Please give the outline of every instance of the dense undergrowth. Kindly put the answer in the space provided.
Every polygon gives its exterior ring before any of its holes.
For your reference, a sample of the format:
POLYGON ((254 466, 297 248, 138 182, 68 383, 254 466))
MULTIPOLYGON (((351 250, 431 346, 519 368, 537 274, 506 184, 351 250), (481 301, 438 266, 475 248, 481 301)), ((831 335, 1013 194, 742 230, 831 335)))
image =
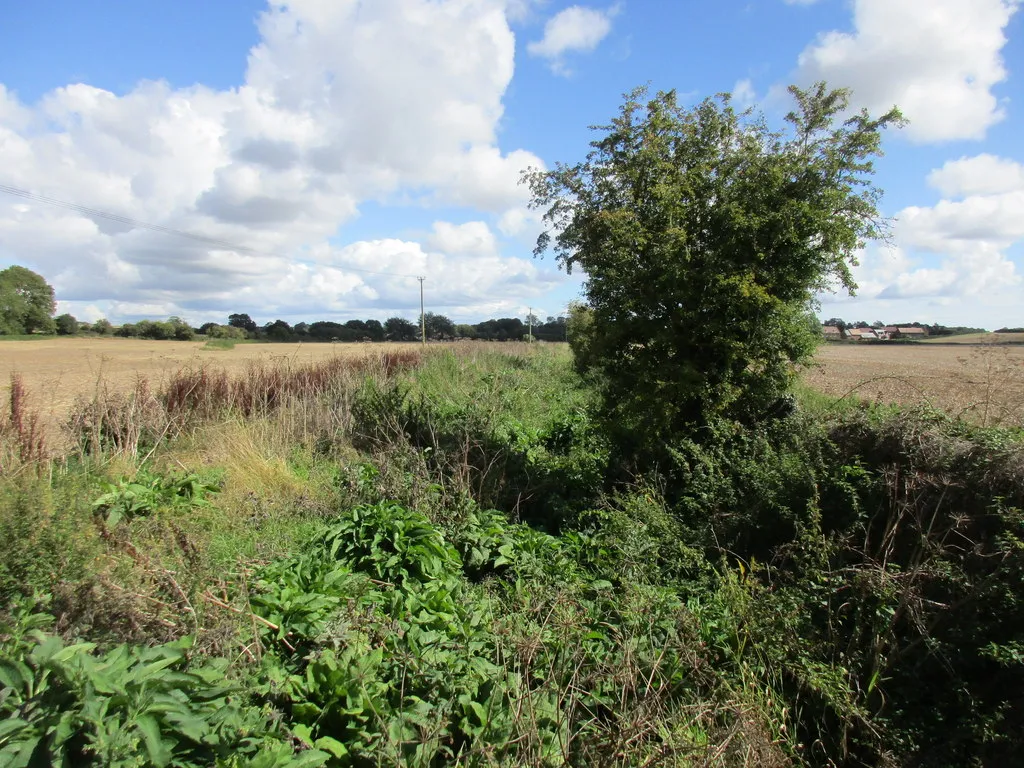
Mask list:
POLYGON ((723 423, 699 440, 658 447, 669 459, 653 471, 623 457, 595 418, 594 396, 559 348, 506 347, 448 351, 307 369, 255 369, 244 379, 187 371, 165 385, 83 401, 71 420, 72 450, 49 457, 23 391, 1 421, 0 547, 0 765, 319 766, 534 766, 1011 765, 1024 738, 1024 516, 1024 450, 1014 433, 974 428, 936 413, 848 407, 835 413, 810 400, 756 429, 723 423))

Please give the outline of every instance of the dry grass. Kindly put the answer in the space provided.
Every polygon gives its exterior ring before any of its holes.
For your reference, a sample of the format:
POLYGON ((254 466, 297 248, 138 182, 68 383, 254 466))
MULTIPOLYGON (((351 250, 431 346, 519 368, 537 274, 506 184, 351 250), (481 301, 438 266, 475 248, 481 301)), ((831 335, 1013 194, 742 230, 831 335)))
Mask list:
POLYGON ((113 338, 59 338, 0 344, 0 402, 8 402, 12 374, 17 374, 22 384, 25 407, 38 414, 41 428, 50 435, 66 421, 74 405, 83 398, 131 394, 143 380, 151 391, 159 390, 184 371, 197 375, 203 370, 209 376, 246 373, 254 366, 270 369, 283 367, 293 369, 329 360, 379 357, 384 351, 393 352, 419 349, 417 344, 239 344, 234 349, 216 350, 204 349, 204 342, 159 341, 113 338))
POLYGON ((986 425, 1024 426, 1024 347, 981 345, 977 346, 871 345, 842 344, 822 346, 817 358, 817 366, 804 373, 804 381, 814 389, 835 397, 850 397, 907 405, 926 403, 950 413, 986 425))

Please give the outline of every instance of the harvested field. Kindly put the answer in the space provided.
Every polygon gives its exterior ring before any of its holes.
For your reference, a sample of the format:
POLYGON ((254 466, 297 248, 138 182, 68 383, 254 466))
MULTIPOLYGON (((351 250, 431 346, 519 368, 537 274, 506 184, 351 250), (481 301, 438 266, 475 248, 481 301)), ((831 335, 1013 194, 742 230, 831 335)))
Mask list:
POLYGON ((935 344, 1024 344, 1024 333, 991 333, 964 334, 952 336, 937 336, 924 339, 920 343, 935 344))
POLYGON ((6 402, 12 372, 20 375, 29 397, 28 407, 39 412, 44 423, 50 426, 63 422, 78 398, 91 396, 101 387, 113 392, 130 390, 139 378, 146 378, 155 389, 175 372, 184 369, 210 368, 235 372, 243 371, 253 364, 277 364, 286 362, 293 366, 335 358, 376 355, 386 350, 419 349, 418 344, 238 344, 232 349, 215 350, 205 349, 203 341, 186 342, 109 338, 57 338, 35 341, 0 342, 0 403, 6 402))
POLYGON ((1007 346, 873 345, 835 344, 822 346, 817 357, 818 365, 805 373, 804 381, 814 389, 838 397, 848 396, 890 403, 909 404, 928 403, 945 411, 984 424, 1024 425, 1024 348, 1007 346))

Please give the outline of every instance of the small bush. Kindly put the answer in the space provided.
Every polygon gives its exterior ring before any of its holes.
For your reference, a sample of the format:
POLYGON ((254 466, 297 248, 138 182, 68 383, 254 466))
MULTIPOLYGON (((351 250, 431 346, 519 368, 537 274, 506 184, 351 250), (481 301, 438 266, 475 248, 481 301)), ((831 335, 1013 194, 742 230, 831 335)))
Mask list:
POLYGON ((79 330, 79 324, 75 317, 66 313, 56 317, 55 320, 57 334, 66 336, 78 334, 79 330))

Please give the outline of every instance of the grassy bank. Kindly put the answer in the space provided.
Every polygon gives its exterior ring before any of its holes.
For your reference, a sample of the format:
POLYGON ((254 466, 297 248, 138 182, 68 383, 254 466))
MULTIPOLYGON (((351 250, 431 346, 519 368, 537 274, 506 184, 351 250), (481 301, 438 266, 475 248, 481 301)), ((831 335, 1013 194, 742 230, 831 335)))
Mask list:
POLYGON ((0 554, 0 593, 3 597, 0 764, 149 765, 576 765, 580 766, 1003 765, 1024 734, 1020 703, 1024 633, 1016 603, 1022 592, 1024 454, 1014 433, 970 426, 933 411, 867 408, 804 393, 794 411, 754 430, 734 425, 697 444, 670 445, 673 465, 645 473, 616 452, 594 414, 594 396, 561 346, 467 346, 297 365, 267 364, 233 375, 198 370, 79 403, 69 423, 71 450, 54 457, 17 394, 0 422, 0 537, 15 543, 0 554))

